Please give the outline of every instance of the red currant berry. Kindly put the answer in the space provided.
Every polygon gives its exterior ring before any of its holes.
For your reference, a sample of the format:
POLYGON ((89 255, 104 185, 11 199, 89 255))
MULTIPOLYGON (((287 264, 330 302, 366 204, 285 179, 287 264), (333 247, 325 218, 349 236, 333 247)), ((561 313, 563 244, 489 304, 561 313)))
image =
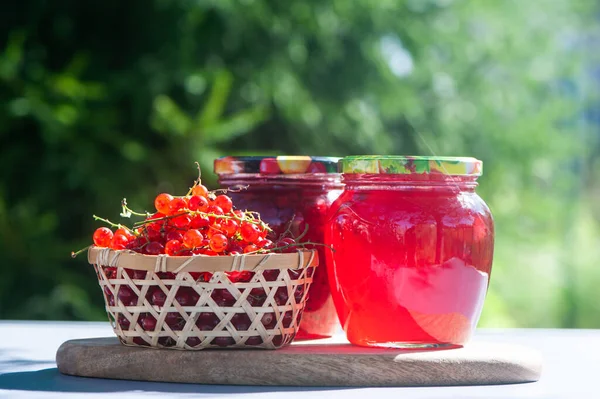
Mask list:
POLYGON ((285 245, 292 245, 296 244, 296 242, 293 238, 287 237, 279 241, 280 244, 285 245))
POLYGON ((220 321, 217 315, 208 312, 200 313, 196 322, 196 326, 202 331, 211 331, 218 325, 220 321))
POLYGON ((204 238, 201 232, 197 229, 189 229, 185 234, 183 240, 183 244, 188 248, 194 248, 199 247, 202 245, 204 238))
POLYGON ((236 301, 232 294, 228 290, 224 289, 215 289, 212 294, 211 297, 216 304, 221 307, 229 307, 234 305, 236 301))
POLYGON ((286 312, 282 320, 282 324, 284 328, 288 328, 291 326, 293 319, 292 313, 293 312, 290 311, 286 312))
POLYGON ((123 314, 119 314, 118 319, 117 317, 117 322, 122 329, 124 330, 128 330, 130 326, 130 322, 123 314))
POLYGON ((173 312, 171 312, 167 314, 165 318, 165 322, 172 330, 177 331, 181 330, 185 324, 185 320, 183 319, 179 313, 173 312))
POLYGON ((116 250, 121 250, 126 249, 129 242, 127 238, 122 235, 118 235, 114 234, 110 244, 110 248, 116 250))
POLYGON ((231 318, 231 322, 235 329, 239 331, 247 331, 249 328, 251 323, 250 319, 246 313, 237 313, 231 318))
POLYGON ((182 211, 187 207, 187 203, 185 199, 181 197, 175 197, 169 204, 169 215, 173 215, 178 213, 182 211))
POLYGON ((207 198, 203 196, 202 196, 195 195, 190 198, 188 203, 188 207, 191 211, 195 211, 206 212, 208 208, 209 204, 207 198))
POLYGON ((258 297, 265 296, 266 296, 266 293, 264 289, 262 288, 253 288, 250 293, 250 295, 258 297))
POLYGON ((210 205, 207 210, 207 213, 212 214, 208 216, 211 223, 216 223, 214 222, 220 218, 211 215, 221 216, 225 214, 224 213, 223 210, 219 207, 215 205, 210 205))
POLYGON ((93 240, 95 245, 99 247, 110 247, 113 236, 113 232, 107 227, 102 227, 95 230, 93 234, 93 240))
POLYGON ((266 299, 266 296, 260 296, 262 297, 248 295, 250 296, 247 297, 247 301, 251 306, 256 307, 261 307, 264 303, 266 299))
POLYGON ((226 219, 222 221, 220 225, 222 230, 229 236, 234 236, 237 232, 239 228, 239 224, 234 220, 232 219, 226 219))
POLYGON ((128 241, 130 241, 136 238, 134 234, 128 229, 124 228, 118 228, 115 232, 114 234, 115 236, 120 235, 124 236, 127 240, 128 241))
POLYGON ((175 198, 171 195, 166 193, 163 193, 158 195, 155 199, 154 203, 156 210, 160 213, 164 215, 168 215, 169 214, 170 206, 171 201, 175 198))
POLYGON ((147 272, 143 270, 127 269, 125 269, 126 272, 128 276, 135 280, 144 280, 146 277, 147 272))
POLYGON ((279 248, 279 252, 280 251, 287 253, 291 253, 296 252, 297 248, 295 245, 296 243, 294 239, 287 237, 281 240, 275 244, 275 247, 279 248))
POLYGON ((183 214, 185 215, 180 215, 175 217, 170 220, 170 224, 175 227, 179 229, 183 229, 188 228, 191 221, 191 217, 189 215, 183 214))
POLYGON ((153 292, 150 300, 152 305, 161 306, 163 306, 166 300, 166 295, 162 290, 158 289, 154 291, 153 292))
POLYGON ((149 228, 148 228, 145 233, 145 234, 147 241, 158 241, 162 240, 162 235, 159 229, 154 228, 156 226, 149 226, 153 228, 149 228))
POLYGON ((257 241, 261 234, 259 227, 256 224, 245 222, 241 224, 240 233, 243 240, 249 243, 253 243, 257 241))
POLYGON ((148 242, 147 238, 142 236, 143 237, 137 237, 133 240, 128 243, 127 248, 139 253, 141 250, 142 246, 148 242))
POLYGON ((282 306, 286 304, 289 298, 288 295, 287 288, 285 287, 279 287, 276 292, 275 297, 275 301, 277 305, 282 306))
POLYGON ((214 234, 210 239, 210 243, 209 243, 211 250, 217 253, 220 253, 226 250, 228 245, 228 240, 226 236, 222 234, 214 234))
POLYGON ((166 234, 165 239, 167 241, 175 240, 183 242, 183 235, 180 231, 172 230, 166 234))
POLYGON ((237 242, 233 241, 235 242, 231 242, 228 248, 229 253, 232 254, 234 253, 232 252, 238 252, 236 253, 240 254, 243 252, 243 248, 237 242))
POLYGON ((305 289, 303 285, 298 285, 294 292, 294 297, 296 301, 296 303, 300 303, 302 300, 305 289))
POLYGON ((296 280, 300 277, 301 273, 301 270, 296 270, 288 269, 288 273, 290 277, 292 280, 296 280))
POLYGON ((269 329, 273 329, 274 328, 276 324, 276 320, 275 315, 274 313, 265 313, 262 317, 261 321, 265 328, 269 329))
POLYGON ((217 224, 213 224, 206 232, 206 235, 208 239, 212 238, 215 234, 221 234, 225 233, 221 230, 221 226, 217 224))
POLYGON ((120 301, 126 306, 132 306, 136 304, 138 299, 137 295, 127 286, 121 286, 119 289, 117 296, 119 301, 120 301))
POLYGON ((146 254, 151 255, 156 255, 163 254, 164 252, 164 247, 160 242, 154 241, 150 241, 144 248, 146 254))
POLYGON ((178 289, 175 299, 181 306, 195 306, 199 299, 199 295, 193 288, 189 287, 182 287, 178 289))
POLYGON ((273 242, 271 240, 260 237, 256 242, 255 244, 257 247, 267 249, 267 250, 273 248, 274 246, 273 242))
POLYGON ((263 271, 263 276, 266 281, 275 281, 279 275, 280 274, 280 270, 274 269, 270 269, 272 270, 267 270, 263 271))
POLYGON ((112 279, 116 277, 116 268, 114 267, 104 267, 104 271, 106 276, 108 279, 112 279))
POLYGON ((141 326, 143 330, 148 331, 154 331, 156 328, 157 320, 151 315, 146 315, 141 318, 140 323, 141 326))
POLYGON ((228 277, 230 281, 234 283, 239 282, 249 282, 252 278, 254 274, 253 272, 247 271, 234 272, 236 271, 232 272, 227 272, 228 277))
POLYGON ((181 255, 180 252, 182 251, 183 247, 181 241, 175 240, 169 240, 165 245, 165 254, 172 256, 176 256, 181 255))
POLYGON ((234 210, 233 209, 232 214, 233 214, 240 219, 244 219, 245 215, 244 212, 238 209, 234 210))
POLYGON ((233 205, 232 201, 230 197, 226 195, 218 195, 213 202, 214 204, 215 205, 221 208, 225 214, 229 213, 232 209, 233 205))
POLYGON ((283 345, 284 343, 283 337, 282 335, 278 335, 274 337, 273 338, 272 343, 275 347, 279 347, 283 345))
POLYGON ((204 186, 205 185, 199 184, 192 188, 192 194, 195 195, 203 197, 207 197, 209 192, 208 193, 208 189, 204 186))
POLYGON ((195 215, 197 216, 193 216, 192 220, 190 223, 189 227, 193 229, 201 229, 207 227, 210 223, 210 221, 208 217, 204 215, 195 215))
POLYGON ((247 254, 252 252, 253 253, 259 250, 259 249, 256 245, 252 244, 248 244, 243 250, 243 253, 247 254))

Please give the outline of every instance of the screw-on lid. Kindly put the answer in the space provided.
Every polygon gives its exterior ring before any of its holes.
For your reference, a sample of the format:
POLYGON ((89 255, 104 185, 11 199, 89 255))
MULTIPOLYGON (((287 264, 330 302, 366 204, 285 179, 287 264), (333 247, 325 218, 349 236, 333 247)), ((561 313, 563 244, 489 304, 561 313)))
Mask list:
POLYGON ((228 156, 219 158, 214 161, 214 172, 219 175, 230 174, 259 174, 266 175, 289 174, 337 173, 337 165, 340 158, 334 157, 302 156, 278 156, 274 157, 260 156, 245 156, 239 157, 228 156))
POLYGON ((370 155, 368 156, 350 156, 342 158, 339 163, 339 169, 341 173, 352 174, 440 174, 458 176, 480 176, 482 173, 482 161, 469 157, 414 156, 394 156, 370 155))

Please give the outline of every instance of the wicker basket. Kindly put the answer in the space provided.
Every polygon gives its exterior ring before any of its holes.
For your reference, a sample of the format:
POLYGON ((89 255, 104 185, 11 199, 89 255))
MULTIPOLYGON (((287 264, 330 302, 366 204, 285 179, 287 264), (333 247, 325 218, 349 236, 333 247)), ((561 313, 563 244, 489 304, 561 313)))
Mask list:
POLYGON ((185 350, 225 347, 263 348, 276 349, 290 343, 297 331, 318 258, 315 251, 302 250, 295 253, 258 255, 169 257, 165 255, 151 256, 131 252, 92 247, 88 253, 88 261, 94 266, 104 297, 109 319, 117 336, 124 345, 185 350), (236 273, 245 277, 242 281, 232 282, 229 277, 236 273))

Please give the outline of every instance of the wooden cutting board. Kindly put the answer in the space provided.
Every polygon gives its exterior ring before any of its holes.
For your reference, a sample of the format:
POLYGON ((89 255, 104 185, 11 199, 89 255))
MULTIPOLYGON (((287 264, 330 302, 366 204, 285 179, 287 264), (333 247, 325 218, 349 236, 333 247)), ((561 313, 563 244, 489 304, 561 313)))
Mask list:
POLYGON ((76 376, 117 379, 168 382, 239 385, 328 386, 431 386, 500 384, 532 382, 540 378, 542 360, 538 352, 529 348, 513 345, 489 343, 473 343, 463 348, 430 351, 366 348, 353 346, 347 343, 333 343, 325 341, 306 341, 278 350, 232 349, 193 351, 183 351, 130 347, 122 346, 116 338, 94 338, 68 341, 62 344, 57 353, 56 360, 60 373, 76 376))

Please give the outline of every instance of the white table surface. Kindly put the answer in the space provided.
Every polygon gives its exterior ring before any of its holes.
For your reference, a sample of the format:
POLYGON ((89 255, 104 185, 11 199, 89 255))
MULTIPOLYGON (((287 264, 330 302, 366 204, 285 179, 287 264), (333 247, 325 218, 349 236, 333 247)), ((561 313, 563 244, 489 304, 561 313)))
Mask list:
POLYGON ((494 386, 401 388, 332 388, 282 387, 219 386, 107 380, 64 376, 56 370, 55 353, 61 343, 70 339, 113 336, 109 323, 75 322, 0 321, 0 398, 53 398, 92 397, 105 398, 193 397, 212 398, 216 397, 305 399, 320 398, 445 398, 600 398, 596 383, 600 380, 600 330, 557 330, 545 329, 478 330, 474 340, 479 341, 520 344, 538 349, 544 358, 544 368, 541 381, 534 383, 494 386))

